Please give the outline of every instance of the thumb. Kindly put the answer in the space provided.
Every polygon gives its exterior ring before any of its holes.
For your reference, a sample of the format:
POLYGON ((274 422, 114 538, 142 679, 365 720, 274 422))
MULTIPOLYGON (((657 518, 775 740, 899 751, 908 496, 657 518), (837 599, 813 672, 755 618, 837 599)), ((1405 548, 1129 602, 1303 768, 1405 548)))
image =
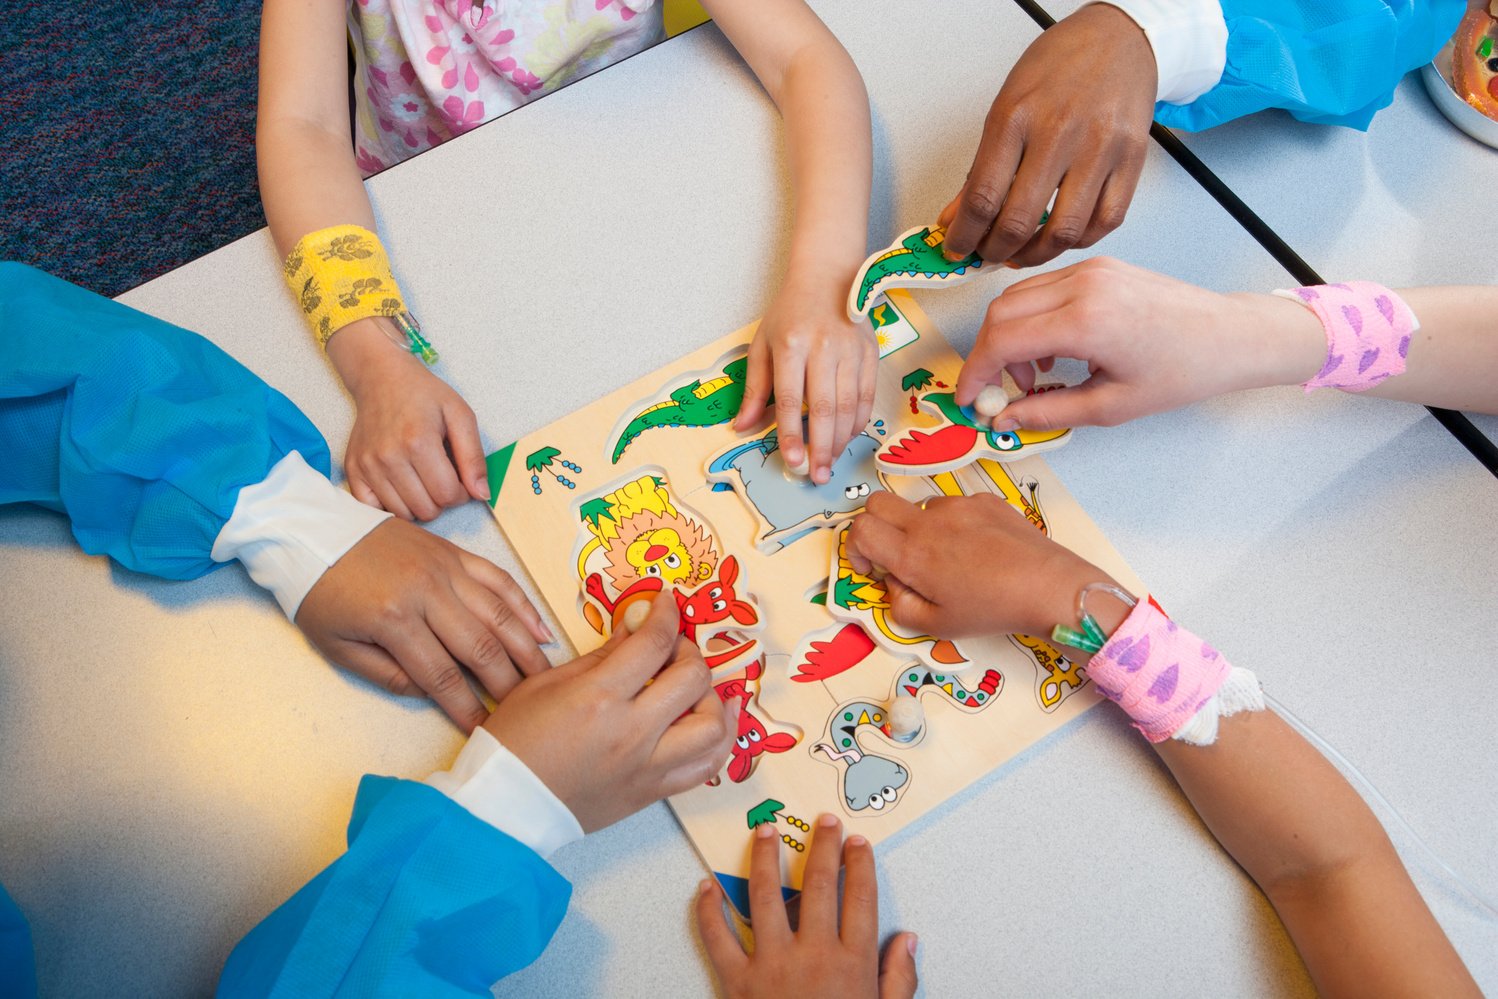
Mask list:
POLYGON ((1080 426, 1107 425, 1122 422, 1123 415, 1118 411, 1116 393, 1110 392, 1107 384, 1094 377, 1076 386, 1050 390, 1021 398, 1010 403, 994 420, 994 429, 1000 432, 1022 428, 1044 431, 1080 426))
POLYGON ((891 575, 886 577, 884 582, 890 605, 890 617, 898 624, 922 633, 932 632, 932 616, 933 602, 900 579, 891 575))
POLYGON ((456 469, 465 488, 473 498, 487 502, 491 499, 486 459, 480 438, 475 416, 467 404, 457 403, 443 408, 448 442, 456 469))
POLYGON ((915 956, 918 944, 916 933, 899 933, 887 944, 880 963, 878 999, 910 999, 914 996, 918 986, 915 956))
POLYGON ((752 428, 763 415, 773 382, 770 355, 768 344, 763 344, 756 331, 756 339, 748 351, 745 380, 745 389, 739 410, 733 425, 735 430, 744 431, 752 428))

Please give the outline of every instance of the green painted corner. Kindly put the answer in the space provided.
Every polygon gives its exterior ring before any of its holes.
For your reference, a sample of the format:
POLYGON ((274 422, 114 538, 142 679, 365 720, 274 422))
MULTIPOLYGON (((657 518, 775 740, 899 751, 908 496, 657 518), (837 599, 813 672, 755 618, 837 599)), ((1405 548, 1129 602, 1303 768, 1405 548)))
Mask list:
POLYGON ((489 504, 492 508, 496 506, 506 477, 513 453, 516 447, 516 442, 490 454, 486 457, 487 474, 490 496, 489 504))

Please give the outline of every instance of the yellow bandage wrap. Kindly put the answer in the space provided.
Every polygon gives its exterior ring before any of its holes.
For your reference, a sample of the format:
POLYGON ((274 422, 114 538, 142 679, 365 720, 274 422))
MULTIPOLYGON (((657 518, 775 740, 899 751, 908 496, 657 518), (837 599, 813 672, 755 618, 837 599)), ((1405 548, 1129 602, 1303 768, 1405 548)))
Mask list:
POLYGON ((387 255, 376 233, 355 225, 339 225, 309 233, 300 239, 284 263, 286 279, 320 345, 324 347, 335 332, 352 322, 372 316, 393 316, 405 310, 406 306, 391 272, 387 255))

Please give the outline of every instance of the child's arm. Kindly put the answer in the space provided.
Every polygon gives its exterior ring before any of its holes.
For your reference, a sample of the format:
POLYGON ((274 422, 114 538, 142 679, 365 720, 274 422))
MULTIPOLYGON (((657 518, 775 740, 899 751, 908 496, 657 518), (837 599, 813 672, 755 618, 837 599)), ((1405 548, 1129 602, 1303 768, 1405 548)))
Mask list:
MULTIPOLYGON (((287 256, 303 236, 334 225, 353 224, 374 231, 375 221, 354 157, 348 105, 346 4, 340 0, 265 0, 262 18, 257 143, 259 179, 267 220, 280 255, 287 256)), ((408 519, 432 519, 445 507, 488 495, 484 456, 474 415, 456 392, 390 338, 400 333, 388 318, 366 317, 339 328, 327 342, 328 355, 356 402, 356 418, 345 455, 345 469, 355 497, 408 519)))
MULTIPOLYGON (((1377 298, 1357 304, 1358 328, 1344 327, 1342 345, 1330 348, 1326 329, 1315 313, 1298 301, 1267 294, 1220 294, 1107 258, 1096 258, 1016 283, 992 302, 957 385, 957 401, 969 404, 985 384, 999 382, 1006 368, 1024 390, 1034 384, 1036 362, 1045 371, 1056 356, 1087 360, 1092 375, 1079 385, 1016 400, 997 417, 999 429, 1117 424, 1236 390, 1304 383, 1318 376, 1334 357, 1342 358, 1339 376, 1357 377, 1363 353, 1378 348, 1368 367, 1372 372, 1399 352, 1401 337, 1391 335, 1377 298)), ((1421 324, 1406 344, 1405 370, 1365 390, 1369 395, 1456 409, 1498 413, 1498 339, 1485 334, 1498 312, 1498 287, 1418 287, 1396 291, 1421 324)), ((1340 290, 1326 295, 1327 314, 1343 318, 1340 290)), ((1392 299, 1383 296, 1391 316, 1404 314, 1392 299)))
MULTIPOLYGON (((1219 720, 1216 741, 1204 746, 1171 740, 1208 698, 1214 718, 1230 679, 1221 656, 1173 625, 1133 629, 1135 620, 1149 620, 1148 604, 1131 611, 1109 595, 1097 594, 1087 604, 1105 635, 1117 635, 1127 618, 1131 629, 1085 663, 1096 687, 1125 708, 1150 738, 1211 831, 1273 902, 1321 992, 1362 996, 1375 981, 1386 994, 1477 995, 1475 984, 1416 890, 1373 814, 1340 775, 1289 727, 1268 711, 1242 712, 1219 720), (1194 654, 1204 665, 1194 673, 1187 660, 1194 654), (1170 706, 1183 704, 1187 710, 1173 717, 1170 706)), ((1077 596, 1089 583, 1110 582, 1104 572, 1047 538, 996 496, 932 499, 922 509, 889 493, 875 493, 850 530, 849 551, 856 567, 885 566, 892 616, 903 625, 943 637, 1003 633, 1047 635, 1058 622, 1078 629, 1077 596)))
POLYGON ((1217 743, 1201 747, 1169 739, 1154 747, 1215 837, 1262 889, 1286 927, 1320 994, 1328 996, 1403 995, 1479 996, 1479 990, 1410 879, 1385 832, 1364 801, 1328 761, 1272 711, 1258 711, 1223 719, 1217 743))
POLYGON ((871 179, 871 140, 868 102, 859 72, 841 45, 802 0, 705 0, 703 4, 755 73, 783 115, 795 206, 781 288, 761 322, 751 351, 746 391, 737 426, 745 430, 759 420, 773 389, 781 448, 787 466, 796 467, 807 456, 814 480, 824 483, 847 442, 864 428, 873 408, 878 352, 870 327, 848 321, 845 302, 854 274, 864 258, 871 179), (803 444, 801 413, 803 401, 810 411, 808 432, 803 444))

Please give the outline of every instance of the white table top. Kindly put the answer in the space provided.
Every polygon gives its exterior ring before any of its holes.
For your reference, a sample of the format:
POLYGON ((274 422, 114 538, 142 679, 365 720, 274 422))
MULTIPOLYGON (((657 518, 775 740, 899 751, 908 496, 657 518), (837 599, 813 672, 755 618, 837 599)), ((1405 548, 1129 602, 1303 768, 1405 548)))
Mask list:
MULTIPOLYGON (((358 777, 367 770, 420 778, 449 759, 461 740, 431 706, 396 700, 327 666, 236 567, 188 585, 145 579, 78 553, 60 519, 37 510, 0 510, 0 588, 14 596, 0 624, 0 876, 33 921, 44 994, 178 994, 207 992, 235 940, 338 853, 358 777)), ((1227 399, 1109 431, 1086 431, 1050 460, 1074 493, 1178 619, 1210 639, 1352 758, 1456 869, 1498 894, 1491 631, 1498 609, 1491 553, 1498 549, 1498 487, 1422 410, 1368 399, 1287 389, 1227 399)), ((445 374, 472 402, 492 447, 505 443, 757 316, 769 300, 789 209, 775 110, 715 28, 708 25, 376 177, 369 185, 403 285, 443 353, 445 374)), ((881 922, 921 933, 920 970, 927 995, 1306 995, 1311 985, 1265 899, 1217 846, 1145 745, 1104 705, 880 848, 881 922), (1134 864, 1134 842, 1147 835, 1157 847, 1149 870, 1134 864)), ((886 0, 876 17, 855 0, 815 4, 864 70, 875 111, 876 176, 872 242, 933 217, 962 180, 992 94, 1036 29, 1006 2, 886 0)), ((525 996, 702 994, 710 985, 688 910, 702 868, 667 809, 659 804, 555 857, 576 888, 572 909, 547 954, 500 989, 525 996)), ((210 336, 291 397, 327 434, 339 457, 352 409, 302 331, 263 231, 128 293, 125 302, 210 336)), ((1154 151, 1127 226, 1097 249, 1216 289, 1276 287, 1284 273, 1164 155, 1154 151)), ((1498 931, 1394 831, 1424 893, 1485 990, 1498 991, 1498 931)), ((967 350, 986 302, 1012 275, 920 299, 959 350, 967 350)), ((440 517, 433 529, 524 577, 485 509, 476 504, 440 517)))

